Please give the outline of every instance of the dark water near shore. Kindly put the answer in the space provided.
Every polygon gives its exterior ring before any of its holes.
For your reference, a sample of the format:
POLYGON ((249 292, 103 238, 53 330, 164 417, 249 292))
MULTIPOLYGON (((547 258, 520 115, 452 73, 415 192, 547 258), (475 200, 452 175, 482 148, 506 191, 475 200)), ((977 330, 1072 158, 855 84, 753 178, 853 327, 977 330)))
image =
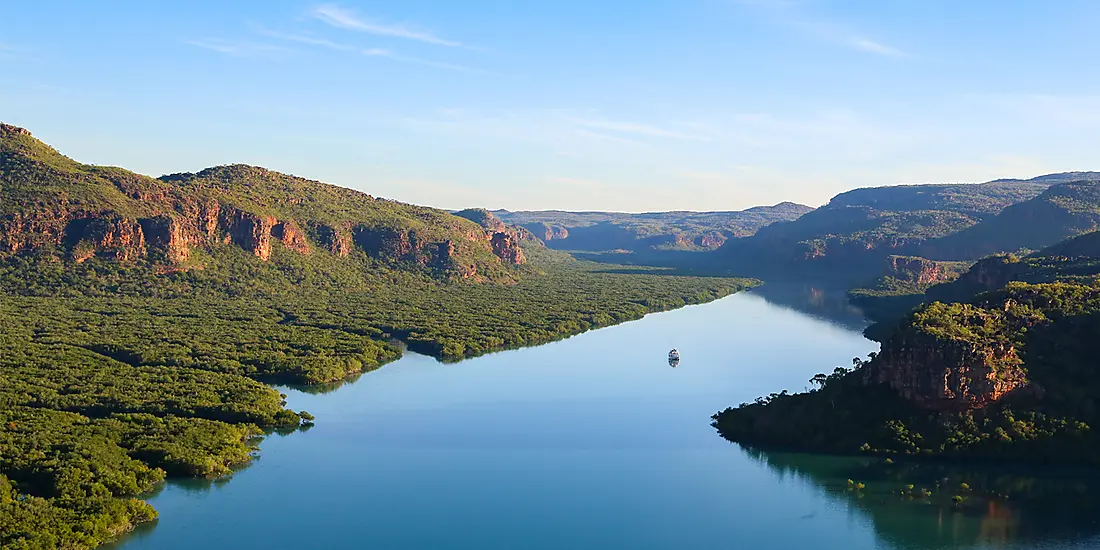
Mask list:
POLYGON ((264 439, 261 457, 228 481, 171 483, 150 499, 162 516, 116 546, 125 550, 209 548, 564 549, 825 548, 829 549, 1100 548, 1100 531, 1090 495, 1100 493, 1100 483, 1088 472, 984 471, 874 464, 861 459, 755 452, 720 440, 709 425, 709 416, 718 410, 780 389, 802 390, 813 373, 826 372, 878 347, 860 335, 861 321, 843 302, 811 288, 771 287, 585 334, 545 346, 504 352, 447 365, 416 354, 327 392, 286 390, 290 407, 315 413, 319 422, 311 430, 264 439), (946 478, 1005 488, 1014 498, 987 501, 975 498, 959 508, 894 495, 903 484, 946 478), (860 495, 847 490, 847 479, 856 476, 868 486, 860 495), (665 357, 673 346, 682 352, 681 364, 671 369, 665 357))

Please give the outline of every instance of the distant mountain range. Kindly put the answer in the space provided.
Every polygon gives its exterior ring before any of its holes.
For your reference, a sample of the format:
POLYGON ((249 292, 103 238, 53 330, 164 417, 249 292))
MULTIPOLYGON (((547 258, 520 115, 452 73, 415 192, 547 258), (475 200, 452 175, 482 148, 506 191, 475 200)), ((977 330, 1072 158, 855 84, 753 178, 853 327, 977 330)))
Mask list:
POLYGON ((542 211, 493 211, 494 215, 505 222, 524 227, 552 248, 577 251, 598 252, 614 250, 636 252, 651 250, 715 250, 729 240, 751 236, 761 228, 775 222, 794 220, 813 209, 790 201, 770 206, 760 206, 741 211, 707 212, 665 212, 641 213, 542 211))
MULTIPOLYGON (((1026 179, 1002 179, 980 184, 936 184, 888 186, 856 189, 839 194, 817 210, 791 202, 730 212, 670 212, 638 213, 498 210, 492 213, 498 220, 525 228, 548 246, 615 263, 650 264, 765 278, 838 278, 848 284, 856 284, 898 269, 897 256, 953 262, 973 261, 994 253, 1035 250, 1100 227, 1100 172, 1067 172, 1026 179)), ((905 268, 918 264, 904 261, 905 268)))

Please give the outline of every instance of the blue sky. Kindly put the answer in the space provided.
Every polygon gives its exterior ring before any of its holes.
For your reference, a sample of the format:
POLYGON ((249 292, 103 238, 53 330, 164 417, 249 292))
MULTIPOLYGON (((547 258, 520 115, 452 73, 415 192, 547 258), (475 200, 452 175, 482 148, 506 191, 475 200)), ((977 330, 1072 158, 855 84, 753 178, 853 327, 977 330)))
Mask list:
POLYGON ((118 165, 154 175, 234 162, 256 164, 400 200, 449 208, 476 206, 516 209, 725 210, 789 200, 816 205, 849 188, 900 183, 975 181, 1100 168, 1100 73, 1094 70, 1100 55, 1100 2, 1089 0, 724 0, 540 1, 458 0, 97 2, 38 0, 0 3, 0 120, 26 127, 62 152, 84 162, 118 165))

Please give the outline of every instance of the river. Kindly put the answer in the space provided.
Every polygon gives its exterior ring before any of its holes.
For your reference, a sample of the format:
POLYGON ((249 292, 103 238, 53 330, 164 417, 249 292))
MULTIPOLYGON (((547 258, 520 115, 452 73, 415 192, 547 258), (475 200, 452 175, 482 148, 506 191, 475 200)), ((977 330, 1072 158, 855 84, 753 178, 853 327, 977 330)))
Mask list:
MULTIPOLYGON (((709 416, 718 410, 780 389, 803 390, 812 374, 850 363, 878 347, 860 335, 860 318, 811 288, 788 292, 772 287, 660 314, 542 346, 502 352, 448 365, 416 353, 329 391, 284 389, 291 408, 309 411, 319 419, 312 429, 265 438, 259 458, 228 480, 171 482, 149 499, 162 517, 114 546, 121 550, 220 548, 295 549, 601 549, 820 548, 833 549, 1100 548, 1094 513, 1068 514, 1014 503, 973 510, 948 510, 895 496, 888 480, 881 480, 882 490, 857 497, 846 491, 844 480, 861 459, 754 452, 723 441, 709 425, 709 416), (678 367, 670 368, 666 352, 675 346, 683 354, 678 367)), ((1084 474, 1068 479, 1077 489, 1100 487, 1084 474)))

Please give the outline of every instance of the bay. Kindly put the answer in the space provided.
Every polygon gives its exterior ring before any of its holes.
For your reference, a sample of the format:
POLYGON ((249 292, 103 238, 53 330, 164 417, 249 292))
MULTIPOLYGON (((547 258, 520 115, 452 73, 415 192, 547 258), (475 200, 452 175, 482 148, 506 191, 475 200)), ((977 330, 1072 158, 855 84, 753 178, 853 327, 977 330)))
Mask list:
MULTIPOLYGON (((801 391, 815 372, 828 372, 878 348, 860 334, 862 318, 831 294, 813 286, 771 286, 706 304, 663 313, 542 346, 502 352, 447 365, 411 352, 401 360, 333 388, 285 389, 290 407, 317 415, 317 425, 307 430, 265 438, 259 458, 228 480, 171 482, 149 499, 162 516, 115 545, 123 550, 217 548, 555 549, 822 548, 837 549, 1100 548, 1099 530, 1086 504, 1066 503, 1065 510, 1009 500, 984 508, 949 509, 895 496, 898 480, 869 469, 867 459, 760 452, 724 442, 709 425, 709 416, 720 409, 783 389, 801 391), (856 496, 845 486, 853 471, 865 476, 869 490, 856 496), (678 348, 683 358, 674 369, 666 359, 669 348, 678 348)), ((1099 485, 1089 471, 1052 476, 1025 472, 973 472, 936 471, 934 475, 999 475, 1012 482, 1092 493, 1099 485)))

